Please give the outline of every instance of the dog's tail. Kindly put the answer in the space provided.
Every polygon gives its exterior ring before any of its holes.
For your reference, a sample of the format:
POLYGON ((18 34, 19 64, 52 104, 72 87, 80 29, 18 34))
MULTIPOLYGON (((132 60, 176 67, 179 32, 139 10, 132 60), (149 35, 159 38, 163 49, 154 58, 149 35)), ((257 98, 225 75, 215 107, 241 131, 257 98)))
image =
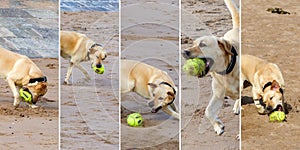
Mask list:
MULTIPOLYGON (((233 28, 239 28, 240 24, 240 19, 239 10, 235 3, 235 0, 224 0, 226 5, 228 8, 231 14, 233 26, 233 28)), ((236 0, 238 1, 240 0, 236 0)))

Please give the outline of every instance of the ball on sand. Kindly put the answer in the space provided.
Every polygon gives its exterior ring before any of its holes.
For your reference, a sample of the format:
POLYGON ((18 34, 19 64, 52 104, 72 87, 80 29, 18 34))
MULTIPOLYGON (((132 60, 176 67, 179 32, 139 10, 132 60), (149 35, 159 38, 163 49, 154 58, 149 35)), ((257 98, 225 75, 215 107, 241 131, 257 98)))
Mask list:
POLYGON ((95 73, 99 74, 103 74, 105 70, 104 65, 103 65, 99 68, 93 65, 92 66, 92 67, 95 73))
POLYGON ((185 71, 188 75, 195 76, 202 76, 206 73, 204 72, 205 70, 205 61, 199 58, 195 58, 191 59, 188 59, 185 63, 183 67, 184 73, 185 71))
POLYGON ((280 122, 284 120, 285 120, 285 113, 281 111, 273 111, 275 112, 271 113, 269 117, 270 117, 270 121, 274 122, 275 121, 279 121, 280 122))
POLYGON ((132 127, 135 127, 142 126, 143 122, 143 120, 142 116, 138 113, 133 113, 127 116, 127 124, 132 127))

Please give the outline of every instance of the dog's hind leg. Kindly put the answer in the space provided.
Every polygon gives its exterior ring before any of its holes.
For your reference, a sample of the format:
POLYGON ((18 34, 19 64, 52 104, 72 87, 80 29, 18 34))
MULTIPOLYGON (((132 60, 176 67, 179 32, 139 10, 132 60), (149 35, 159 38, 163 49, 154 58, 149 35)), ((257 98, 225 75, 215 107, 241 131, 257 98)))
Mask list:
POLYGON ((91 79, 87 72, 80 64, 76 64, 76 66, 85 76, 89 81, 91 79))
POLYGON ((70 62, 69 65, 66 77, 65 76, 64 84, 69 84, 69 81, 68 81, 72 72, 72 71, 74 67, 74 63, 72 62, 70 62))

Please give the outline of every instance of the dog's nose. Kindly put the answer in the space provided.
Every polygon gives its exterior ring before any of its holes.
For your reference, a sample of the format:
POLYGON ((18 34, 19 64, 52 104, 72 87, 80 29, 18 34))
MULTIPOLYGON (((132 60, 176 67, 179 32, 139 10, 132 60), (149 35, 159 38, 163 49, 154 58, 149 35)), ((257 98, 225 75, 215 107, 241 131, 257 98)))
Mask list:
POLYGON ((101 68, 102 66, 102 64, 97 64, 96 66, 97 68, 101 68))
POLYGON ((269 111, 271 111, 272 110, 272 106, 268 106, 266 109, 269 111))
POLYGON ((190 56, 190 51, 188 50, 184 50, 184 54, 187 56, 190 56))

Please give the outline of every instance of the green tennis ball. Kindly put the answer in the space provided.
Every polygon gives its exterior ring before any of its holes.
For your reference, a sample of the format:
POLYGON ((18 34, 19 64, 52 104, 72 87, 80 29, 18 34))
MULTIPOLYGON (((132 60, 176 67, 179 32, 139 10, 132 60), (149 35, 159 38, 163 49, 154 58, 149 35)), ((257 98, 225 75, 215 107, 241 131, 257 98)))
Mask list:
POLYGON ((32 94, 30 92, 22 90, 24 89, 22 87, 19 91, 19 94, 23 101, 24 101, 28 103, 32 103, 32 94))
POLYGON ((143 120, 142 116, 138 113, 133 113, 127 116, 127 124, 132 127, 137 127, 142 126, 143 122, 143 120))
POLYGON ((183 67, 184 73, 185 71, 188 75, 195 76, 201 76, 205 75, 205 67, 206 69, 205 61, 199 58, 195 58, 191 59, 188 59, 185 63, 183 67))
POLYGON ((280 122, 284 120, 285 120, 285 113, 281 111, 274 111, 274 112, 270 114, 269 119, 270 117, 270 121, 274 122, 275 121, 279 121, 280 122))
POLYGON ((103 74, 105 70, 104 65, 103 65, 99 68, 94 65, 92 65, 92 67, 95 73, 99 74, 103 74))

